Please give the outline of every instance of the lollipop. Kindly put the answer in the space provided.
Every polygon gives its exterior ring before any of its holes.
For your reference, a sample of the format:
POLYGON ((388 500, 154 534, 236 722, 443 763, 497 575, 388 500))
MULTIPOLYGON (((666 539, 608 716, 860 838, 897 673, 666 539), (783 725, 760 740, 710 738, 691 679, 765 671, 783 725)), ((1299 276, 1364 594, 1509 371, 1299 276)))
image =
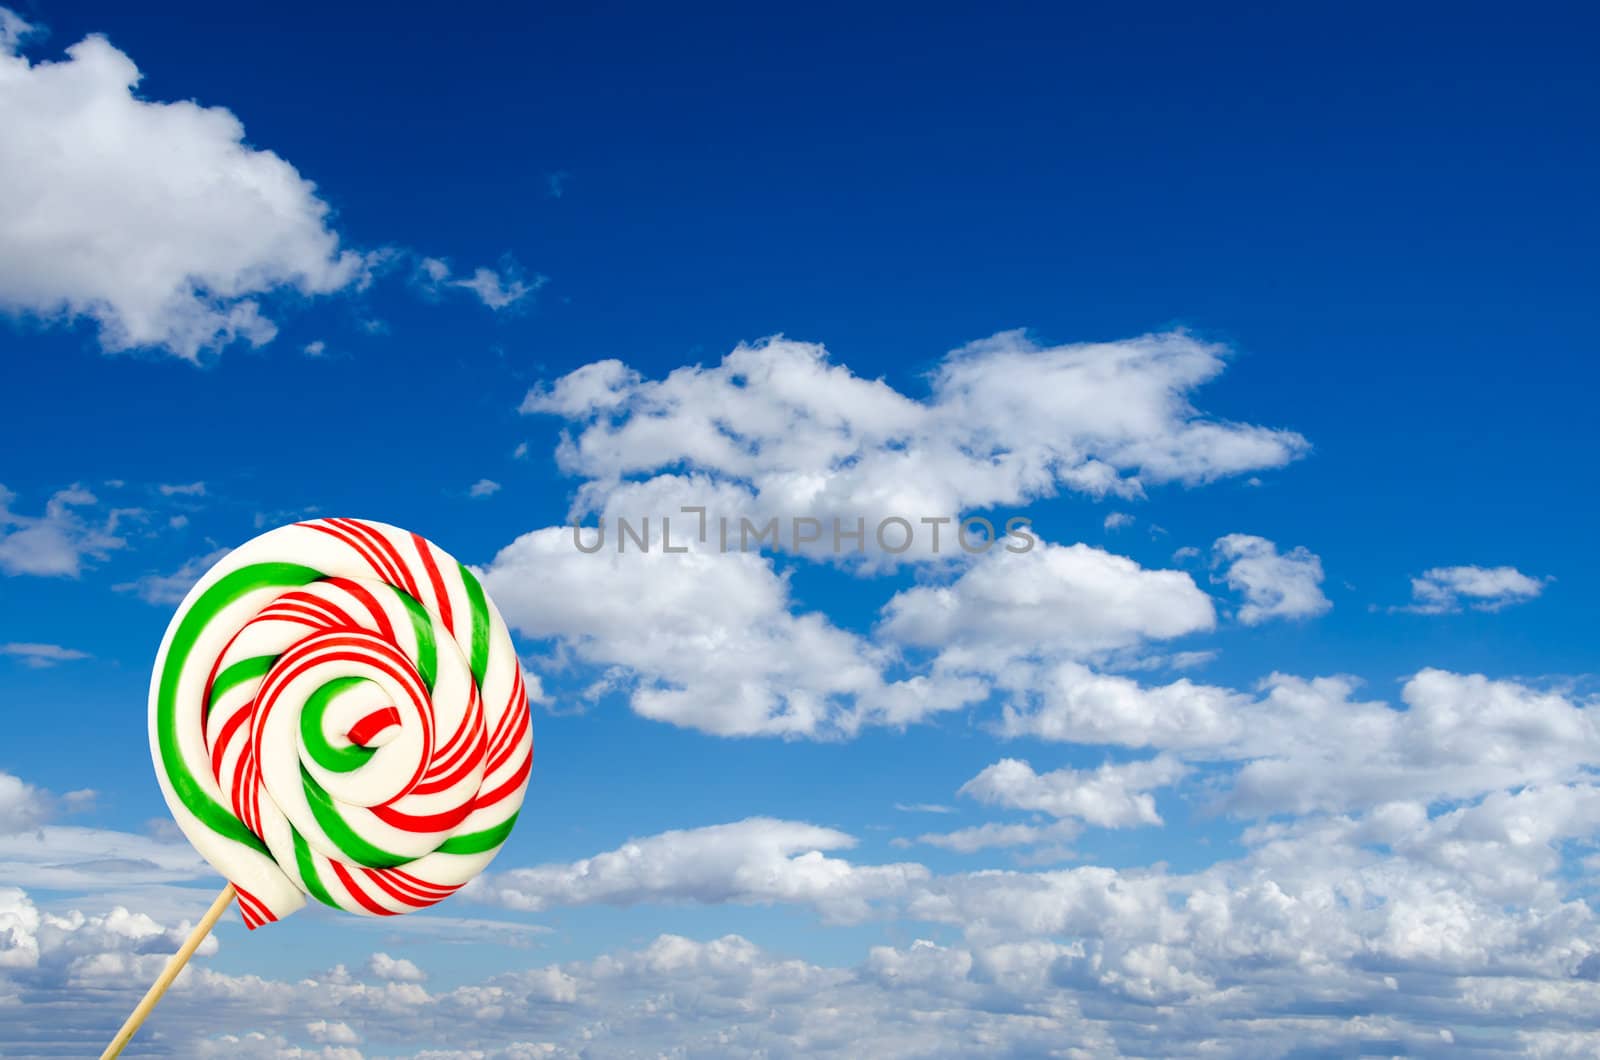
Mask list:
POLYGON ((213 921, 235 891, 245 924, 252 929, 290 914, 311 898, 353 913, 381 916, 410 912, 441 901, 483 870, 505 841, 518 815, 531 771, 532 738, 525 682, 504 622, 472 572, 422 537, 384 524, 355 519, 323 519, 286 526, 259 536, 226 556, 195 585, 174 615, 158 653, 150 692, 149 735, 158 780, 175 820, 193 845, 231 884, 208 917, 213 921))

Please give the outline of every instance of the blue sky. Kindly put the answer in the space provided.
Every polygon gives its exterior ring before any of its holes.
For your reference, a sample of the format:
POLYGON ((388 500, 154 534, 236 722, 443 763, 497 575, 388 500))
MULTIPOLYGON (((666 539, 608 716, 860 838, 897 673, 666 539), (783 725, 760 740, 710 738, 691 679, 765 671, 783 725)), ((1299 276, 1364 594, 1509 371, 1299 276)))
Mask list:
POLYGON ((24 6, 2 21, 0 299, 7 403, 0 425, 0 659, 14 731, 0 753, 0 926, 1 997, 60 1004, 70 1039, 47 1040, 0 1009, 0 1052, 64 1056, 113 1028, 125 1006, 86 961, 153 973, 170 926, 204 908, 215 879, 172 840, 144 746, 147 671, 174 605, 209 559, 269 526, 315 514, 376 518, 420 531, 484 572, 542 689, 529 805, 484 890, 391 926, 313 910, 255 934, 224 924, 207 982, 168 1000, 156 1051, 310 1056, 519 1055, 512 1042, 568 1049, 600 1011, 615 1017, 593 1053, 818 1054, 892 1033, 906 1055, 1170 1055, 1212 1039, 1227 1054, 1342 1053, 1365 1039, 1399 1052, 1584 1049, 1600 934, 1585 901, 1600 727, 1593 717, 1595 270, 1593 17, 1575 7, 1299 10, 965 13, 529 12, 96 7, 24 6), (844 562, 811 554, 584 557, 563 543, 567 518, 672 513, 680 502, 763 515, 1028 515, 1042 542, 1032 557, 844 562), (790 1012, 796 1001, 759 992, 769 974, 837 992, 838 1040, 806 1040, 776 1021, 708 1046, 721 1001, 790 1012), (1117 888, 1160 891, 1188 916, 1182 929, 1081 927, 1117 888), (1302 905, 1287 947, 1325 958, 1311 974, 1248 927, 1267 882, 1302 905), (525 1001, 461 1038, 461 998, 491 977, 525 1001), (1007 928, 987 869, 1040 894, 1050 915, 1007 928), (340 964, 375 991, 334 1005, 290 990, 340 964), (1240 949, 1206 948, 1202 920, 1216 902, 1230 907, 1240 949), (226 1007, 251 974, 283 986, 281 1008, 226 1007), (384 1025, 418 981, 436 1007, 418 1024, 384 1025), (83 852, 132 838, 145 869, 99 865, 83 852), (1343 942, 1316 936, 1327 892, 1350 903, 1343 942), (648 956, 681 935, 706 981, 648 956), (641 842, 622 883, 584 861, 641 842), (952 832, 1015 827, 1010 841, 962 851, 952 832), (1025 985, 1007 979, 1024 944, 1052 955, 1025 985), (939 974, 887 976, 883 962, 927 959, 936 945, 939 974), (665 1029, 637 1006, 662 991, 681 1007, 665 1029), (893 1022, 908 1007, 942 1030, 926 1043, 893 1022), (1524 994, 1537 987, 1563 991, 1523 1027, 1524 994), (110 928, 118 905, 154 919, 131 935, 110 928))

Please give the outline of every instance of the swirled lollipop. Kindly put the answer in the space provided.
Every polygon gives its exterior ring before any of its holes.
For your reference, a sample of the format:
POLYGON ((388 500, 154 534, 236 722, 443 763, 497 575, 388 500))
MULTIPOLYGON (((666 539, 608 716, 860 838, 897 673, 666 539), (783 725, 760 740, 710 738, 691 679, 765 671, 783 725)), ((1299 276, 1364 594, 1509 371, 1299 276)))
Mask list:
POLYGON ((149 702, 149 741, 161 787, 177 823, 198 851, 234 885, 245 924, 252 929, 298 910, 308 895, 337 908, 371 916, 406 913, 441 901, 484 869, 513 829, 529 779, 532 739, 526 685, 505 624, 472 572, 423 537, 381 523, 351 519, 321 519, 270 530, 227 555, 192 588, 172 620, 157 656, 149 702))

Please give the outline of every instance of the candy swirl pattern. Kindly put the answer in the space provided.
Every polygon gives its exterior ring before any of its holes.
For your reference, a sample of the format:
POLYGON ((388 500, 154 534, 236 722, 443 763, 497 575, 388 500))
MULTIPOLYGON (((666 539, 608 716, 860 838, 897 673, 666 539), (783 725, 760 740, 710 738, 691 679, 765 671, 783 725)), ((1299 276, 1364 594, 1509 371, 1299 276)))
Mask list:
POLYGON ((526 684, 504 622, 473 574, 427 539, 385 524, 355 519, 321 519, 270 530, 227 555, 192 588, 168 626, 150 684, 149 735, 158 778, 177 823, 199 852, 235 886, 245 922, 251 929, 296 911, 309 897, 363 915, 396 915, 440 902, 483 870, 511 833, 531 775, 532 735, 526 684))

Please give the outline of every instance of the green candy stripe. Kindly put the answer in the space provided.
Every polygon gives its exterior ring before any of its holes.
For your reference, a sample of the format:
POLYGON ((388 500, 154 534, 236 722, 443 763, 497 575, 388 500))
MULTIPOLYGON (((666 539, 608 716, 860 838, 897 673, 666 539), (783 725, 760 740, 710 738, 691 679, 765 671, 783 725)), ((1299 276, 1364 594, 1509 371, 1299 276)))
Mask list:
POLYGON ((405 607, 410 617, 418 647, 416 667, 430 696, 434 689, 437 672, 437 648, 433 631, 433 622, 423 605, 407 592, 391 585, 405 607))
POLYGON ((466 566, 458 563, 459 568, 471 606, 472 622, 470 665, 476 684, 481 690, 488 663, 490 632, 490 623, 486 596, 478 580, 466 566))
POLYGON ((409 859, 387 852, 366 840, 347 824, 339 813, 331 797, 302 766, 301 773, 304 792, 315 820, 329 838, 339 849, 347 861, 369 868, 392 868, 406 863, 409 859))
POLYGON ((213 682, 204 712, 208 715, 211 705, 231 689, 249 680, 264 678, 275 661, 277 656, 265 655, 244 659, 231 665, 218 674, 213 682))
POLYGON ((331 679, 308 696, 300 720, 301 740, 308 753, 317 764, 332 772, 344 773, 353 771, 366 764, 375 753, 375 749, 351 744, 337 748, 326 740, 322 723, 325 712, 337 696, 358 685, 369 682, 365 677, 348 676, 331 679))
POLYGON ((291 829, 297 866, 308 891, 313 897, 324 904, 337 909, 341 908, 326 888, 316 870, 313 857, 308 845, 300 833, 291 829))
POLYGON ((509 835, 520 812, 519 810, 502 823, 478 832, 455 836, 443 843, 437 850, 442 853, 461 855, 481 853, 495 848, 502 844, 509 835))
POLYGON ((320 571, 300 565, 274 562, 248 565, 225 575, 196 599, 175 630, 162 670, 157 693, 157 734, 162 768, 175 794, 194 817, 213 832, 271 857, 266 845, 205 790, 184 761, 179 746, 176 719, 178 685, 201 633, 224 610, 248 593, 267 588, 298 588, 324 577, 320 571))

